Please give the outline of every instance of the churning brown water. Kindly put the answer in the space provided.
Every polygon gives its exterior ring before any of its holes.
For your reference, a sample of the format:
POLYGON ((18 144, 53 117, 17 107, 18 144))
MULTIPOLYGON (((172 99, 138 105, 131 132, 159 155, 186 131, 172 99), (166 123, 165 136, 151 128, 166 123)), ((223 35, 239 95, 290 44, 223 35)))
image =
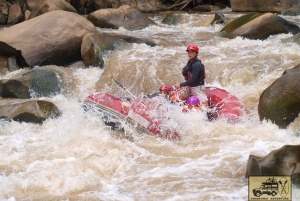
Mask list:
MULTIPOLYGON (((63 111, 60 118, 47 120, 42 126, 33 124, 13 122, 0 122, 0 200, 107 200, 111 201, 156 200, 168 200, 172 201, 191 200, 248 200, 248 181, 245 177, 247 160, 250 154, 262 156, 287 144, 299 144, 300 119, 296 119, 287 129, 280 129, 273 123, 266 121, 260 122, 257 111, 259 97, 262 92, 287 69, 300 63, 300 46, 296 43, 283 42, 293 35, 285 34, 273 36, 263 41, 238 38, 230 39, 222 38, 219 33, 223 25, 204 27, 200 26, 208 15, 192 14, 180 14, 182 18, 180 25, 170 26, 161 24, 162 16, 152 17, 159 25, 136 31, 99 29, 99 31, 119 33, 153 40, 159 45, 152 47, 142 44, 116 44, 116 50, 106 53, 104 70, 92 67, 86 69, 76 68, 68 68, 72 84, 65 95, 59 95, 47 100, 54 102, 63 111), (136 95, 156 92, 162 83, 174 84, 182 81, 181 70, 187 61, 185 49, 191 42, 200 46, 200 58, 206 66, 206 85, 221 87, 238 96, 245 106, 245 114, 238 124, 230 124, 223 120, 208 123, 204 115, 173 112, 170 119, 165 123, 184 134, 181 142, 173 142, 135 133, 128 127, 125 134, 110 131, 96 115, 84 112, 81 106, 84 99, 91 93, 104 91, 117 95, 128 95, 113 82, 112 77, 119 81, 136 95)), ((300 199, 300 190, 293 186, 293 200, 300 199)), ((225 13, 226 17, 233 19, 241 15, 225 13)), ((290 17, 289 20, 300 21, 300 17, 290 17)), ((1 77, 8 78, 22 70, 1 77)))

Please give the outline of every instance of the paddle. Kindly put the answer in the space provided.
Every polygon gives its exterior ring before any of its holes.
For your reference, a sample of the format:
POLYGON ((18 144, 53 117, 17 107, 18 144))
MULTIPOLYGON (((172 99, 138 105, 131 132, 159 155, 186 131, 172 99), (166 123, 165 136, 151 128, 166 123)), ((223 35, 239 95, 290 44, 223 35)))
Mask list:
POLYGON ((113 78, 113 79, 118 85, 119 86, 130 94, 132 97, 136 99, 136 96, 133 94, 125 87, 119 82, 113 78))

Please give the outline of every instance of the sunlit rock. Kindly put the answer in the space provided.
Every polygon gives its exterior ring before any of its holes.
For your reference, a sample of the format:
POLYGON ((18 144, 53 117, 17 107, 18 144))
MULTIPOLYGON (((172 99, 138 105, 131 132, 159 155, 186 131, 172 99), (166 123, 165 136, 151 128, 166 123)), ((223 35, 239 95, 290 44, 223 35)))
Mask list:
POLYGON ((60 112, 56 105, 51 102, 42 100, 3 100, 3 98, 0 102, 0 118, 6 120, 13 120, 21 122, 34 123, 43 123, 46 119, 50 118, 54 118, 60 116, 60 112))
POLYGON ((280 127, 285 128, 299 116, 300 110, 300 79, 299 81, 300 73, 300 64, 294 68, 286 71, 282 76, 273 82, 271 86, 264 90, 260 97, 259 101, 258 110, 259 116, 261 120, 265 119, 270 120, 280 127))
POLYGON ((52 11, 10 27, 0 32, 0 40, 6 43, 16 49, 21 51, 26 62, 29 66, 54 64, 55 65, 67 65, 75 61, 81 60, 80 50, 82 39, 86 33, 96 33, 97 31, 96 27, 85 18, 73 12, 61 11, 52 11))
POLYGON ((283 9, 295 7, 300 6, 300 2, 299 1, 291 0, 279 0, 281 1, 275 0, 269 0, 265 1, 259 0, 250 0, 246 1, 236 0, 230 0, 232 11, 239 12, 279 12, 283 10, 283 9))
POLYGON ((76 9, 70 4, 64 0, 40 0, 33 8, 29 17, 29 19, 30 19, 45 13, 48 12, 56 10, 62 10, 66 11, 73 12, 77 13, 76 9))
POLYGON ((12 24, 16 24, 24 20, 24 16, 20 7, 18 4, 16 4, 12 5, 9 9, 9 13, 8 17, 7 24, 14 25, 12 24))
POLYGON ((127 42, 130 43, 144 43, 151 46, 155 46, 156 45, 153 41, 122 35, 111 34, 101 33, 94 34, 90 33, 91 34, 86 34, 82 41, 81 52, 83 60, 86 66, 96 66, 103 67, 104 63, 103 56, 107 51, 112 50, 116 48, 116 46, 121 45, 127 42))
POLYGON ((39 97, 51 97, 58 94, 62 93, 62 92, 65 87, 65 83, 64 79, 63 72, 53 69, 35 69, 28 72, 15 77, 11 79, 0 80, 0 96, 3 98, 21 98, 23 99, 39 97))
POLYGON ((161 23, 163 24, 172 25, 178 25, 180 22, 181 15, 175 14, 170 14, 168 15, 163 19, 161 23))
POLYGON ((292 22, 286 20, 274 14, 270 13, 250 13, 245 15, 234 20, 228 24, 220 31, 224 33, 225 37, 229 38, 233 38, 237 36, 240 36, 251 39, 259 39, 263 40, 268 38, 270 35, 274 35, 284 33, 289 33, 296 34, 300 32, 300 29, 298 25, 292 22))
POLYGON ((250 155, 248 161, 246 175, 247 177, 252 176, 292 176, 292 180, 294 184, 300 184, 300 145, 286 145, 278 149, 271 152, 265 157, 261 157, 250 155))
POLYGON ((132 8, 128 6, 123 6, 117 9, 102 9, 89 14, 87 18, 89 20, 96 26, 103 28, 108 28, 117 29, 121 27, 124 27, 125 29, 132 30, 144 29, 150 25, 154 24, 154 22, 141 12, 136 9, 132 8))

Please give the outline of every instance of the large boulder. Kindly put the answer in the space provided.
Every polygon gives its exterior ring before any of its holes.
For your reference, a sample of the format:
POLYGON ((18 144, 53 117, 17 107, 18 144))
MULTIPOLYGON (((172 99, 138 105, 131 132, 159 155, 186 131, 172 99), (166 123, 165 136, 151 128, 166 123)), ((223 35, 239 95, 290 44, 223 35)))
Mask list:
POLYGON ((145 28, 152 24, 154 24, 154 22, 141 12, 136 9, 132 8, 128 6, 123 6, 117 9, 102 9, 89 14, 87 18, 89 20, 96 26, 103 28, 108 28, 117 29, 121 27, 124 27, 125 29, 132 30, 136 30, 145 28))
POLYGON ((300 184, 300 145, 286 145, 278 149, 271 152, 265 157, 261 157, 250 155, 248 160, 246 174, 247 177, 252 176, 292 176, 292 180, 294 184, 300 184))
POLYGON ((232 11, 239 12, 277 12, 279 13, 284 9, 295 7, 299 7, 300 5, 300 1, 290 0, 279 0, 281 1, 275 0, 269 0, 265 1, 259 0, 251 0, 247 1, 235 0, 230 0, 232 11))
POLYGON ((274 35, 284 33, 289 33, 296 34, 300 32, 300 29, 298 25, 292 22, 286 20, 274 14, 270 13, 250 13, 245 15, 234 20, 228 24, 220 31, 224 33, 224 37, 233 38, 237 36, 240 36, 251 39, 259 39, 263 40, 268 38, 270 35, 274 35))
POLYGON ((45 13, 48 12, 56 10, 62 10, 66 11, 73 12, 77 13, 76 9, 70 4, 64 0, 40 0, 33 8, 29 17, 29 19, 30 19, 45 13))
POLYGON ((81 60, 80 50, 82 39, 86 33, 96 33, 98 32, 95 26, 83 17, 73 12, 59 11, 61 10, 49 12, 6 29, 0 33, 0 40, 6 43, 16 49, 21 51, 22 55, 29 66, 54 64, 57 65, 67 65, 75 61, 81 60))
POLYGON ((21 122, 34 123, 43 123, 46 119, 50 118, 54 118, 60 116, 60 112, 56 105, 55 106, 52 102, 41 100, 1 100, 0 103, 0 118, 8 121, 13 120, 21 122))
POLYGON ((10 79, 0 80, 0 96, 3 98, 20 98, 24 99, 40 97, 51 97, 58 94, 62 93, 65 88, 65 81, 63 72, 57 69, 35 69, 23 74, 14 77, 10 79))
POLYGON ((300 112, 300 79, 299 81, 300 73, 300 64, 292 69, 285 71, 283 75, 272 83, 272 85, 265 89, 261 95, 259 101, 258 110, 259 116, 261 120, 266 119, 270 120, 282 128, 286 128, 289 124, 295 120, 300 112))
POLYGON ((155 46, 156 45, 153 41, 122 35, 115 35, 103 33, 89 33, 91 34, 86 34, 82 41, 81 52, 83 60, 86 66, 96 66, 103 67, 104 63, 103 56, 106 51, 112 50, 115 48, 116 42, 125 43, 123 42, 134 43, 144 43, 151 46, 155 46))

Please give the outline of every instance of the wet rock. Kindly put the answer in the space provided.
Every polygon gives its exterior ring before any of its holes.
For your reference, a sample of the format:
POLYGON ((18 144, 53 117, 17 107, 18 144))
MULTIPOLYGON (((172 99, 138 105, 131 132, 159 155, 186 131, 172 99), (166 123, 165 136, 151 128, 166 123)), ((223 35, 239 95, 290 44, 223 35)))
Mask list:
POLYGON ((18 23, 24 20, 24 17, 21 9, 19 5, 17 4, 12 5, 9 9, 9 13, 8 17, 7 24, 13 25, 18 23))
POLYGON ((260 97, 259 101, 258 110, 260 120, 267 119, 273 122, 281 128, 285 128, 298 117, 298 115, 300 112, 300 82, 299 78, 300 74, 300 64, 294 68, 286 71, 282 76, 273 82, 271 86, 264 90, 260 97))
POLYGON ((98 32, 95 26, 83 17, 73 12, 61 11, 52 11, 8 28, 0 32, 0 40, 6 43, 16 49, 21 51, 26 62, 29 66, 54 64, 55 65, 67 65, 73 62, 81 60, 80 48, 83 36, 89 32, 96 33, 98 32))
POLYGON ((58 117, 60 114, 60 112, 56 105, 51 102, 42 100, 1 100, 0 103, 0 118, 2 119, 9 120, 13 120, 21 122, 34 123, 43 123, 46 119, 58 117))
POLYGON ((103 67, 104 63, 103 56, 106 51, 115 49, 115 48, 118 42, 119 46, 122 43, 128 42, 129 43, 144 43, 151 46, 155 46, 156 45, 153 41, 127 36, 114 34, 98 33, 94 34, 90 33, 91 34, 86 34, 83 40, 81 48, 81 52, 83 60, 86 66, 96 66, 103 67))
POLYGON ((161 23, 163 24, 172 25, 178 25, 180 21, 180 15, 176 14, 173 14, 169 15, 164 18, 161 23))
POLYGON ((291 8, 282 10, 281 13, 283 15, 292 16, 296 16, 300 15, 300 7, 295 7, 297 8, 291 8))
POLYGON ((295 7, 299 7, 300 6, 300 2, 299 1, 291 0, 279 0, 281 1, 275 0, 270 0, 266 1, 258 0, 245 1, 237 0, 230 0, 232 11, 239 12, 280 12, 284 9, 295 7))
POLYGON ((76 9, 74 7, 64 0, 40 0, 33 8, 29 17, 29 19, 30 19, 45 13, 56 10, 62 10, 77 13, 76 9))
POLYGON ((125 29, 132 30, 136 30, 145 28, 152 24, 154 24, 155 23, 142 13, 136 9, 131 8, 128 6, 123 6, 117 9, 105 9, 99 10, 89 14, 87 18, 89 20, 96 26, 103 28, 108 28, 117 29, 121 27, 124 27, 125 29))
POLYGON ((248 160, 246 174, 247 177, 252 176, 292 176, 292 180, 294 184, 300 184, 300 145, 286 145, 278 149, 271 152, 265 157, 261 157, 250 155, 248 160))
POLYGON ((228 24, 220 31, 224 33, 225 37, 229 38, 233 38, 237 36, 240 36, 251 39, 259 39, 263 40, 268 38, 270 35, 274 35, 284 33, 289 33, 296 34, 300 32, 300 29, 298 25, 292 22, 286 20, 274 14, 270 13, 250 13, 245 15, 234 20, 228 24))
POLYGON ((2 98, 19 98, 23 99, 39 97, 51 97, 58 94, 62 93, 62 92, 65 87, 65 83, 63 74, 59 71, 51 69, 35 69, 12 79, 0 80, 0 90, 1 88, 0 94, 2 98))
POLYGON ((98 34, 86 34, 82 41, 81 52, 82 58, 86 66, 96 66, 103 67, 104 63, 103 56, 104 52, 110 50, 114 49, 114 45, 117 40, 117 38, 104 33, 100 33, 98 34))
POLYGON ((5 0, 0 0, 0 25, 5 25, 7 23, 8 9, 7 5, 5 0))

